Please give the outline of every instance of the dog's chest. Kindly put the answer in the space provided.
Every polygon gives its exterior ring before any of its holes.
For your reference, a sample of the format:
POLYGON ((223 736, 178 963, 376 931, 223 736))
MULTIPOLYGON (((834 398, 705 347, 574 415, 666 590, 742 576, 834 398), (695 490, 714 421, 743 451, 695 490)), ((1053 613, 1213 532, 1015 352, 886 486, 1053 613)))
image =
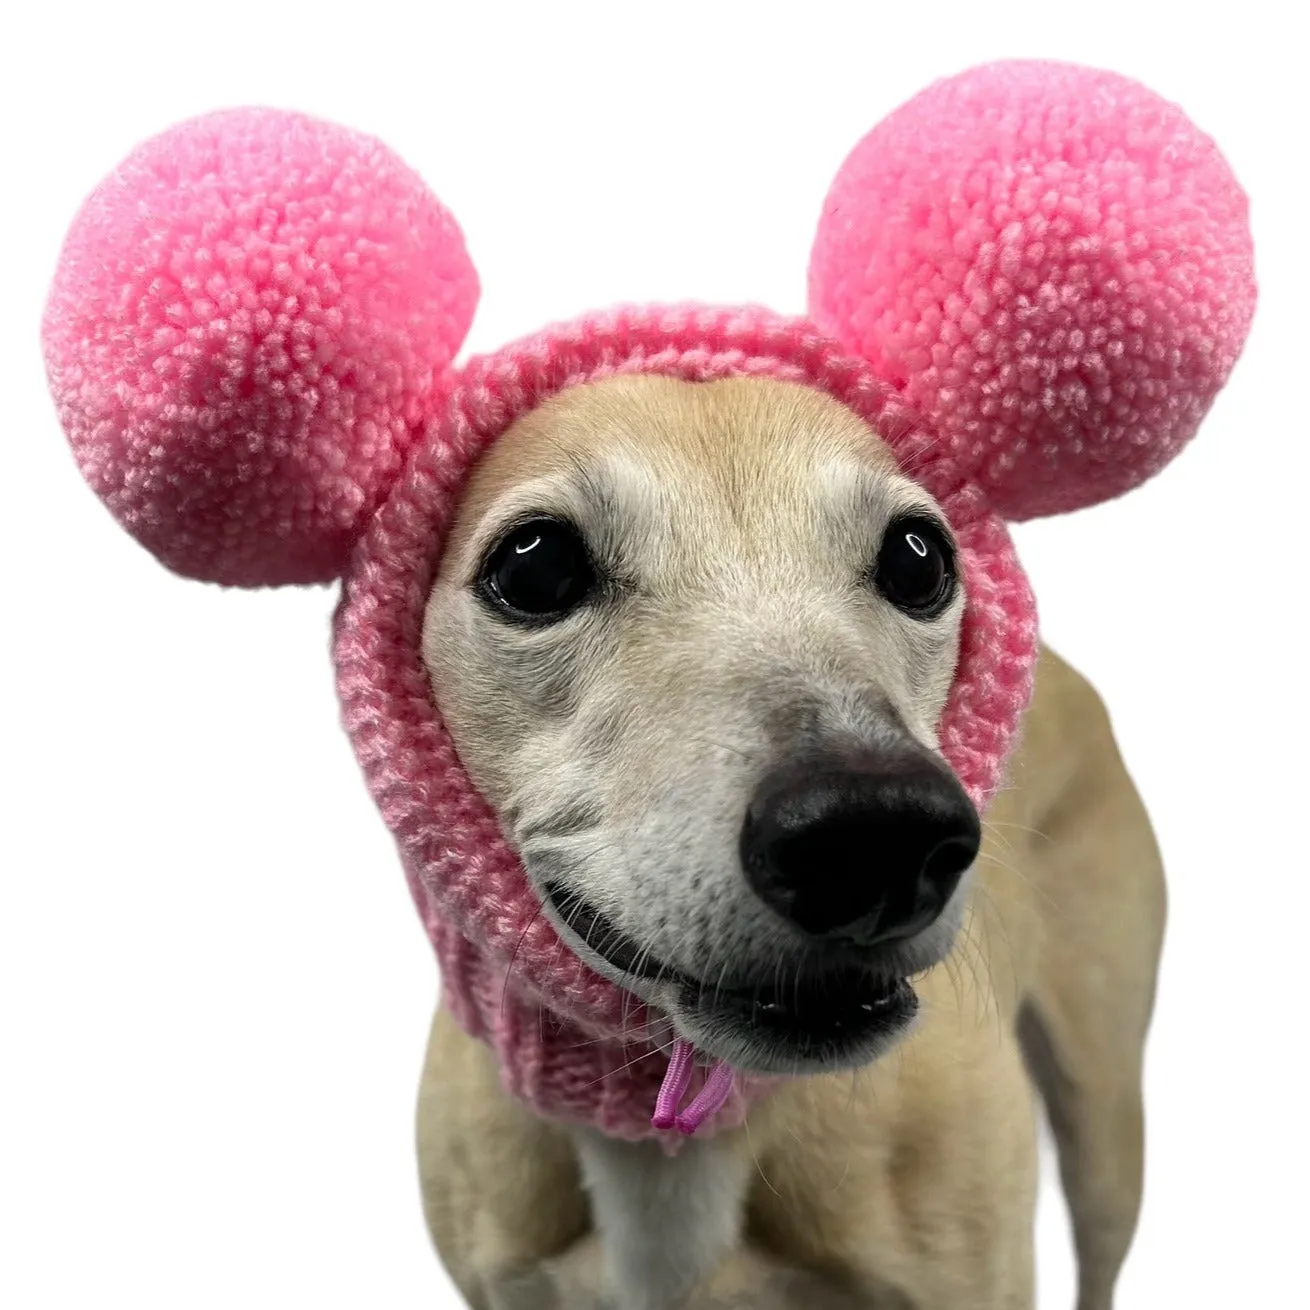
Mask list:
POLYGON ((608 1274, 625 1307, 635 1310, 664 1310, 676 1304, 737 1245, 740 1240, 751 1161, 721 1138, 688 1141, 676 1155, 667 1155, 656 1142, 633 1143, 612 1139, 588 1128, 574 1132, 583 1178, 590 1195, 594 1221, 602 1242, 608 1274))

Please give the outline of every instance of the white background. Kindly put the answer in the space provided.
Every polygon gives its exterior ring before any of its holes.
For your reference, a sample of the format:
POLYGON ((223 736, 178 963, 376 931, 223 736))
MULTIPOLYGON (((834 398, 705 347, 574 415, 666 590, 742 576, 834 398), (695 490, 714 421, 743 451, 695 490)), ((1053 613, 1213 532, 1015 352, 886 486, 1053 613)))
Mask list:
MULTIPOLYGON (((327 648, 332 591, 226 593, 174 578, 118 531, 76 474, 45 393, 36 338, 40 308, 62 234, 84 194, 134 143, 188 114, 254 101, 317 112, 380 134, 425 174, 463 223, 485 287, 470 346, 487 349, 543 322, 618 300, 759 301, 801 311, 809 240, 826 185, 849 147, 882 115, 932 79, 997 56, 1053 56, 1116 68, 1178 100, 1218 139, 1253 198, 1262 301, 1246 355, 1197 442, 1157 481, 1124 501, 1017 533, 1041 602, 1047 638, 1091 675, 1108 698, 1128 760, 1150 803, 1172 875, 1172 921, 1149 1071, 1149 1175, 1144 1221, 1122 1285, 1121 1309, 1305 1306, 1307 938, 1304 490, 1306 474, 1305 52, 1273 5, 889 5, 541 4, 305 3, 25 4, 1 29, 4 273, 0 310, 4 419, 0 915, 0 1302, 9 1307, 452 1307, 421 1222, 411 1138, 412 1099, 437 978, 393 850, 338 726, 327 648)), ((1072 1269, 1059 1200, 1048 1186, 1039 1217, 1041 1307, 1071 1306, 1072 1269)))

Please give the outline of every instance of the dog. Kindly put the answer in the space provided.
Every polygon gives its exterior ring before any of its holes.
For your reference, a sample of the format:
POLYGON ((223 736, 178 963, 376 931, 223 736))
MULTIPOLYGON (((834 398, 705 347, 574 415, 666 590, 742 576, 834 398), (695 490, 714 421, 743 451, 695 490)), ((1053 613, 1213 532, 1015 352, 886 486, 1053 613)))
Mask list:
POLYGON ((1139 1212, 1143 1162, 1142 1066, 1167 905, 1159 851, 1098 696, 1081 676, 1045 648, 1007 782, 980 821, 938 755, 935 728, 956 666, 963 595, 946 518, 862 419, 811 387, 749 377, 699 383, 644 375, 573 386, 517 420, 473 469, 426 606, 422 651, 434 692, 469 775, 491 803, 562 939, 604 976, 664 1010, 703 1048, 748 1072, 784 1076, 739 1128, 688 1142, 677 1154, 542 1120, 502 1090, 493 1054, 437 1008, 422 1079, 417 1126, 425 1214, 435 1246, 461 1293, 476 1310, 725 1307, 994 1310, 1032 1306, 1038 1096, 1053 1129, 1078 1252, 1078 1310, 1108 1310, 1139 1212))
POLYGON ((469 1304, 482 1310, 680 1310, 732 1306, 922 1310, 1021 1310, 1032 1305, 1037 1114, 1046 1107, 1074 1223, 1080 1310, 1109 1310, 1140 1206, 1143 1148, 1141 1073, 1166 909, 1159 853, 1095 692, 1037 639, 1032 596, 1003 525, 1115 498, 1161 470, 1189 441, 1241 352, 1257 299, 1246 196, 1216 147, 1178 108, 1119 75, 1044 61, 1003 61, 937 82, 874 126, 845 161, 825 200, 810 256, 807 316, 787 319, 759 306, 629 306, 590 313, 456 365, 481 286, 453 214, 378 140, 296 113, 250 107, 199 117, 146 141, 92 193, 68 232, 42 325, 51 392, 83 475, 126 530, 177 573, 230 586, 342 582, 332 644, 343 725, 396 846, 443 977, 420 1096, 418 1132, 425 1209, 436 1247, 469 1304))

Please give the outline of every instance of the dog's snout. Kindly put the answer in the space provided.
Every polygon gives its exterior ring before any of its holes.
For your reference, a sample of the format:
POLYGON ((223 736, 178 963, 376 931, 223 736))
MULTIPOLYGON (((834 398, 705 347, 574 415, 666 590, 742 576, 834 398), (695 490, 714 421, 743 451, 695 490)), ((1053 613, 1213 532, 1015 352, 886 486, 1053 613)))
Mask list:
POLYGON ((741 858, 748 882, 765 903, 805 932, 870 945, 908 938, 932 923, 944 910, 962 875, 977 856, 981 836, 978 814, 954 774, 925 748, 910 743, 846 762, 797 764, 777 771, 763 781, 749 806, 741 836, 741 858))

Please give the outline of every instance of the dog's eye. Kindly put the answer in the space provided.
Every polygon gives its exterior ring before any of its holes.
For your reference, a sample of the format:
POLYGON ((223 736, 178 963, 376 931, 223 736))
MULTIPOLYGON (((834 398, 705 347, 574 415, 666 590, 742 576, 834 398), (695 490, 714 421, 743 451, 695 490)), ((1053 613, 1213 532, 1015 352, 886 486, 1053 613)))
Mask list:
POLYGON ((887 600, 901 610, 917 618, 934 618, 946 608, 954 594, 956 586, 956 571, 954 550, 944 530, 930 518, 920 515, 906 515, 893 521, 883 539, 873 576, 876 587, 887 600))
POLYGON ((572 524, 557 519, 539 518, 517 525, 492 549, 481 570, 478 589, 496 608, 513 616, 537 621, 561 618, 578 606, 595 587, 596 577, 585 542, 572 524))

